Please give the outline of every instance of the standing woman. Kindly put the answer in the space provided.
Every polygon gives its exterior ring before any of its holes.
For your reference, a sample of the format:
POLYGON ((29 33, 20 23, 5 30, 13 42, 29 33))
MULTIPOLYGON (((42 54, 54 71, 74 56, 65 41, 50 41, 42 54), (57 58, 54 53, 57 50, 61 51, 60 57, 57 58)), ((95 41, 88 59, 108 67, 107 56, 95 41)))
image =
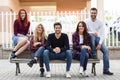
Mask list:
POLYGON ((73 58, 76 59, 80 60, 80 64, 79 73, 83 75, 84 76, 88 76, 88 75, 86 71, 87 64, 90 52, 91 48, 90 47, 90 37, 87 31, 87 28, 85 22, 81 21, 80 21, 77 26, 75 34, 74 32, 72 36, 73 48, 73 58))
POLYGON ((20 9, 18 14, 18 18, 14 21, 14 36, 12 37, 14 45, 14 48, 11 55, 10 59, 14 58, 18 56, 20 54, 25 50, 27 49, 30 43, 28 40, 28 37, 26 36, 29 30, 30 25, 30 21, 29 23, 26 10, 22 9, 20 9))
POLYGON ((35 62, 36 64, 38 60, 39 61, 41 74, 40 75, 42 78, 44 76, 44 72, 43 63, 43 53, 46 41, 46 37, 44 28, 42 24, 39 24, 35 29, 34 34, 31 38, 30 41, 30 49, 33 53, 33 56, 31 57, 35 57, 28 63, 29 67, 32 67, 35 62))

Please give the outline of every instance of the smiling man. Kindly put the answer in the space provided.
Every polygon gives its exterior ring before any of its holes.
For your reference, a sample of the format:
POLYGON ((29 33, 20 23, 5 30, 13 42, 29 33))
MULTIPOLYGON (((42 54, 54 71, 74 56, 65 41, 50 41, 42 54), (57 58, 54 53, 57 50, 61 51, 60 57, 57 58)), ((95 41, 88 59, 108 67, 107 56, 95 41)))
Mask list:
POLYGON ((69 78, 72 76, 69 74, 72 58, 72 54, 70 50, 68 37, 67 34, 63 33, 61 33, 62 27, 61 23, 57 22, 54 24, 54 27, 55 33, 52 33, 48 35, 48 39, 46 43, 46 49, 43 54, 43 56, 47 72, 46 77, 51 77, 50 69, 49 62, 49 58, 53 60, 65 60, 66 58, 66 65, 67 63, 66 70, 66 77, 69 78))
POLYGON ((96 8, 91 8, 90 13, 90 19, 86 19, 85 21, 87 25, 88 31, 91 37, 91 42, 92 56, 94 58, 96 58, 97 52, 97 50, 101 50, 101 51, 103 54, 103 65, 104 63, 103 68, 103 74, 109 75, 113 75, 113 73, 109 71, 109 57, 108 50, 104 44, 104 34, 105 36, 103 25, 102 27, 102 22, 98 19, 97 18, 97 14, 98 12, 96 8))

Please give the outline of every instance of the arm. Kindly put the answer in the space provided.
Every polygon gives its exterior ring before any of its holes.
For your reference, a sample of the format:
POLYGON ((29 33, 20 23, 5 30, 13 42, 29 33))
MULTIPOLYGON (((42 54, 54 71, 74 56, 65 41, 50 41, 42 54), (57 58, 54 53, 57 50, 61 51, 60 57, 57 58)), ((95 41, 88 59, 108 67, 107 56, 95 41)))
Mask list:
POLYGON ((60 48, 61 52, 63 52, 70 49, 69 44, 69 40, 67 34, 64 35, 64 39, 65 43, 63 48, 62 46, 61 50, 60 48))
POLYGON ((35 50, 33 39, 33 36, 31 36, 30 39, 30 50, 33 51, 35 50))
POLYGON ((87 38, 84 42, 85 45, 82 46, 82 48, 87 48, 90 52, 91 48, 90 45, 91 39, 89 38, 91 38, 89 34, 88 33, 87 38))
POLYGON ((30 33, 29 32, 30 24, 30 22, 28 22, 26 34, 30 33))
POLYGON ((16 19, 14 22, 14 35, 18 36, 17 35, 18 33, 18 27, 19 25, 16 19))
POLYGON ((101 25, 99 26, 100 32, 100 39, 99 44, 102 44, 103 41, 105 36, 104 37, 105 34, 104 29, 102 23, 103 22, 98 23, 101 25))
POLYGON ((41 46, 45 47, 46 45, 47 40, 45 38, 44 43, 41 43, 40 47, 41 46))
POLYGON ((41 46, 41 42, 35 42, 35 44, 33 40, 34 36, 31 36, 30 39, 30 50, 35 51, 41 46))
POLYGON ((47 49, 52 52, 53 52, 53 48, 51 46, 51 35, 48 35, 48 38, 46 42, 46 49, 47 49))
POLYGON ((79 45, 79 40, 78 39, 79 37, 74 33, 72 36, 73 48, 73 49, 77 50, 81 50, 81 45, 79 45))

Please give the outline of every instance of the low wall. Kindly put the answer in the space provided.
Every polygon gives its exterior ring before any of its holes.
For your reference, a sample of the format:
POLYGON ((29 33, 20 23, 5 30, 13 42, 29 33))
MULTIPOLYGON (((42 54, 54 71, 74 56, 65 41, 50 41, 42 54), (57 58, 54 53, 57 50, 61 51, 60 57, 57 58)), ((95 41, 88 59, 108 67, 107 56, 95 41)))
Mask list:
MULTIPOLYGON (((109 51, 109 58, 113 60, 120 59, 120 48, 110 48, 109 51)), ((98 56, 101 60, 103 57, 102 52, 100 51, 98 51, 98 56)))
MULTIPOLYGON (((111 48, 110 50, 109 48, 109 56, 110 60, 120 60, 120 48, 114 49, 115 48, 111 48)), ((9 53, 12 51, 10 50, 4 50, 0 49, 0 59, 8 59, 9 53)), ((101 51, 98 51, 98 58, 102 59, 103 55, 101 51)))

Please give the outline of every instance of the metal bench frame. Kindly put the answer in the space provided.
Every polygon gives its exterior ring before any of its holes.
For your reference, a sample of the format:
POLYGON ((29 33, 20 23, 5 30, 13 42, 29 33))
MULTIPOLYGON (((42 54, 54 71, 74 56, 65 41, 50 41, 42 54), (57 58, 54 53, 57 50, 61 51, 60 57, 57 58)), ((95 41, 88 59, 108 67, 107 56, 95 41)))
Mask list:
MULTIPOLYGON (((16 74, 15 74, 17 77, 18 73, 22 72, 20 70, 20 63, 27 63, 31 60, 30 56, 29 58, 27 57, 25 58, 18 58, 12 59, 11 58, 10 63, 15 63, 16 65, 16 74)), ((91 73, 95 74, 93 75, 96 76, 96 66, 95 68, 96 64, 96 63, 100 63, 100 60, 98 59, 88 59, 88 63, 92 63, 92 66, 91 73)), ((50 63, 65 63, 65 60, 50 60, 50 63)), ((79 61, 77 60, 72 60, 72 63, 79 63, 79 61)), ((24 53, 21 55, 24 56, 24 53)), ((27 54, 28 54, 28 53, 27 52, 27 54)), ((10 55, 9 54, 9 56, 10 56, 10 55)))

